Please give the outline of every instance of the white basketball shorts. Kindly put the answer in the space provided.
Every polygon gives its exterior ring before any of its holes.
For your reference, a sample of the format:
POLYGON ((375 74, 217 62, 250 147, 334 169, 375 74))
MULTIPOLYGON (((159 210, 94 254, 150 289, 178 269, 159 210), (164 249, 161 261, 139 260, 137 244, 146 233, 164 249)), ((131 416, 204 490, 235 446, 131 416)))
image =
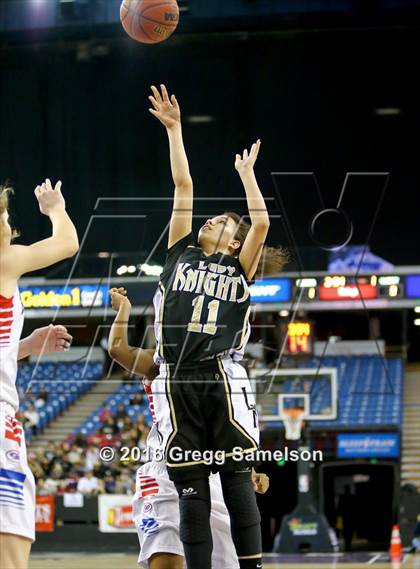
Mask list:
MULTIPOLYGON (((183 548, 179 535, 179 498, 174 485, 169 479, 166 467, 163 462, 150 462, 137 469, 136 492, 133 502, 133 518, 138 531, 140 546, 140 552, 138 563, 143 567, 148 568, 148 560, 156 553, 169 553, 184 556, 183 548)), ((229 516, 223 498, 219 474, 210 476, 209 480, 210 484, 212 506, 210 520, 213 539, 213 550, 212 565, 213 569, 238 569, 239 565, 231 536, 229 516)))

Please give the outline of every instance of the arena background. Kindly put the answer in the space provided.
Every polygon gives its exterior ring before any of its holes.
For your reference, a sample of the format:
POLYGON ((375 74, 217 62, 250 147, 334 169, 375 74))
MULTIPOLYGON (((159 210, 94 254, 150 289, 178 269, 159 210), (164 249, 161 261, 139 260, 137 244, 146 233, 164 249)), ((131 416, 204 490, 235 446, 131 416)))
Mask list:
MULTIPOLYGON (((184 135, 196 190, 195 227, 222 208, 246 212, 242 189, 233 166, 234 155, 259 136, 263 143, 256 172, 272 218, 268 244, 284 244, 291 252, 291 262, 275 285, 288 292, 276 297, 263 283, 256 298, 248 367, 260 369, 329 366, 338 369, 338 419, 330 425, 310 424, 309 445, 324 452, 324 463, 311 468, 313 502, 339 537, 340 554, 302 545, 297 555, 277 551, 275 542, 283 517, 293 511, 298 501, 297 464, 272 461, 260 468, 271 476, 270 492, 259 498, 265 551, 267 567, 315 564, 322 567, 342 563, 387 565, 392 526, 398 523, 406 553, 409 549, 420 504, 419 263, 419 177, 418 173, 420 2, 380 0, 374 2, 226 0, 222 1, 182 0, 179 30, 166 42, 151 47, 133 42, 120 27, 118 1, 1 0, 0 5, 0 180, 9 180, 16 192, 11 204, 14 224, 22 230, 21 244, 47 236, 49 220, 38 214, 33 189, 43 178, 62 179, 64 195, 83 243, 79 257, 24 279, 20 285, 26 309, 25 334, 52 321, 66 325, 74 337, 72 350, 65 356, 22 362, 19 373, 22 418, 26 421, 31 465, 39 485, 39 530, 31 567, 67 566, 69 553, 80 552, 79 567, 135 567, 137 536, 127 531, 136 463, 94 464, 100 446, 143 446, 150 418, 144 398, 137 378, 125 375, 106 355, 106 339, 113 315, 105 291, 111 285, 126 285, 134 306, 130 342, 151 347, 152 295, 157 282, 156 269, 164 263, 166 238, 162 235, 171 211, 172 185, 165 132, 147 112, 149 85, 164 82, 180 101, 184 124, 184 135), (327 207, 335 208, 343 184, 346 194, 342 205, 354 224, 350 245, 362 248, 342 251, 341 266, 323 244, 345 241, 344 218, 330 214, 311 236, 310 220, 317 207, 317 186, 327 207), (339 455, 339 435, 385 436, 396 442, 398 449, 387 457, 369 448, 365 457, 339 455), (99 481, 93 496, 77 496, 78 481, 92 468, 99 481), (339 503, 348 484, 355 505, 349 521, 344 519, 339 503), (104 502, 104 522, 96 496, 129 496, 124 502, 104 502), (308 324, 309 336, 292 339, 294 321, 308 324), (344 527, 352 525, 352 553, 345 552, 344 527), (361 300, 360 285, 371 286, 375 300, 361 300), (324 288, 338 291, 334 301, 322 301, 324 288), (344 394, 345 381, 354 381, 359 391, 344 394), (106 422, 105 402, 113 417, 121 404, 119 418, 106 422), (345 397, 350 397, 353 413, 345 414, 345 397), (301 287, 303 277, 313 281, 301 287)), ((263 425, 263 447, 283 449, 285 442, 282 424, 263 425)), ((400 562, 409 568, 419 562, 405 553, 400 562)))

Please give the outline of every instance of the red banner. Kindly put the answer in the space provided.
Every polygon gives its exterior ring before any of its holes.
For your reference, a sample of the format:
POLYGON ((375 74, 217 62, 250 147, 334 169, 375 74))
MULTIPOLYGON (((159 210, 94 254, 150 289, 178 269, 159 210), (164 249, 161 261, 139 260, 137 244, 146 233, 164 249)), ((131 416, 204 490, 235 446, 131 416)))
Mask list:
POLYGON ((35 515, 36 527, 36 532, 54 532, 55 510, 54 496, 36 496, 36 511, 35 515))
POLYGON ((358 284, 360 285, 351 284, 349 285, 334 287, 321 286, 319 290, 319 300, 348 300, 373 299, 377 298, 377 288, 369 284, 358 284))

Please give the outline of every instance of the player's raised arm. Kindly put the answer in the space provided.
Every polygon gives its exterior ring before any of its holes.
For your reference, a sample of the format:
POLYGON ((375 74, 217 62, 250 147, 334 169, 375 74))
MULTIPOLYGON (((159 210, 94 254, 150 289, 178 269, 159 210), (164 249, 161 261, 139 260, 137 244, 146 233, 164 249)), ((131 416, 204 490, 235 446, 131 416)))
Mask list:
POLYGON ((144 376, 151 380, 157 375, 158 369, 153 360, 154 349, 141 349, 130 346, 128 342, 128 323, 131 312, 131 305, 124 288, 112 288, 110 292, 112 307, 118 312, 112 326, 108 341, 108 352, 111 358, 113 359, 125 369, 133 374, 144 376))
POLYGON ((50 180, 46 179, 44 183, 35 189, 35 195, 38 201, 41 213, 49 217, 52 224, 52 234, 49 238, 36 242, 29 246, 11 245, 9 249, 5 254, 9 258, 5 259, 6 272, 14 277, 18 278, 26 273, 44 268, 75 255, 79 248, 78 236, 74 225, 66 211, 65 201, 61 192, 61 181, 53 188, 50 180))
POLYGON ((265 202, 260 190, 255 176, 254 167, 260 148, 261 142, 259 139, 252 147, 249 153, 247 149, 244 150, 242 156, 237 153, 235 161, 235 167, 239 174, 245 190, 251 226, 240 252, 239 259, 248 279, 253 279, 258 266, 270 225, 269 218, 265 202))
POLYGON ((170 156, 172 175, 175 186, 174 201, 169 233, 168 248, 169 248, 191 232, 192 226, 193 192, 193 184, 189 169, 188 161, 183 141, 180 109, 175 95, 169 96, 165 86, 161 84, 161 93, 155 86, 151 87, 153 95, 149 96, 152 106, 149 110, 166 128, 168 136, 170 149, 170 156))

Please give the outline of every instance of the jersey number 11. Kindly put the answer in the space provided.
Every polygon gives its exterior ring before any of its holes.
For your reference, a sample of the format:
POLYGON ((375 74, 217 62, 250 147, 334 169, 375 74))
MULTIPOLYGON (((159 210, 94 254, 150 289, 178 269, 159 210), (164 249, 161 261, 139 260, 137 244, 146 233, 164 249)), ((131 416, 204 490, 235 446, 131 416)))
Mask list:
POLYGON ((191 321, 187 328, 189 332, 204 333, 214 335, 217 330, 216 324, 220 301, 216 300, 209 302, 208 307, 208 318, 206 324, 200 324, 201 319, 205 295, 200 295, 193 300, 192 304, 194 308, 191 321))

